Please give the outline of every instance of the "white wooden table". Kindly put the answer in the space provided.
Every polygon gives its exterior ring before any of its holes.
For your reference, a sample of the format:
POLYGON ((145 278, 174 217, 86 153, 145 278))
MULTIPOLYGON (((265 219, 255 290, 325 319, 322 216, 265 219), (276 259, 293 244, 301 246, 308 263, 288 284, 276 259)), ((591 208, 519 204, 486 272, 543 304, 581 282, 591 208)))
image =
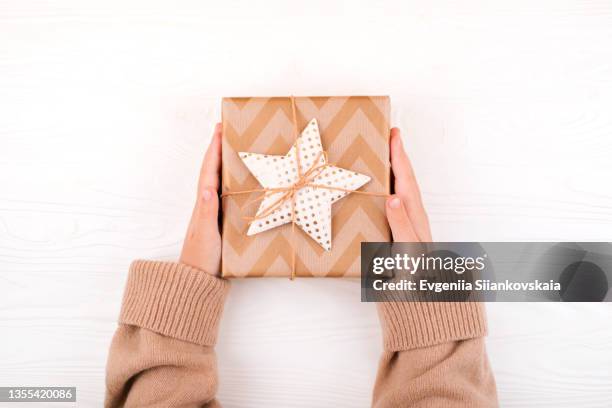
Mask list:
MULTIPOLYGON (((42 1, 4 0, 0 2, 0 385, 77 385, 79 407, 100 406, 104 391, 104 365, 118 311, 127 268, 132 258, 176 259, 191 210, 198 167, 213 126, 220 116, 220 98, 225 95, 390 94, 393 100, 393 124, 401 127, 421 185, 436 240, 612 240, 612 1, 526 1, 308 1, 302 6, 279 0, 257 5, 248 1, 92 1, 76 0, 42 1)), ((367 407, 381 345, 377 319, 373 305, 360 304, 358 282, 335 280, 261 280, 235 281, 226 309, 218 349, 221 383, 219 395, 226 407, 367 407)), ((612 307, 608 304, 490 304, 488 347, 503 407, 612 407, 612 307)))

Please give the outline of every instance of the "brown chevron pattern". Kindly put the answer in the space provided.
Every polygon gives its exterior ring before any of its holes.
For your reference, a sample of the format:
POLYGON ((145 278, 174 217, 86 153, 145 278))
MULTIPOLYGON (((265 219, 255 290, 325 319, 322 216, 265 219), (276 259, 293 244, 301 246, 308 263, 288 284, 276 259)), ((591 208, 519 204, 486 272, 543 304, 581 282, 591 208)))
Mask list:
MULTIPOLYGON (((389 241, 390 234, 385 215, 383 198, 352 194, 335 203, 332 210, 332 250, 327 252, 298 228, 293 233, 290 224, 251 236, 246 236, 248 224, 244 217, 253 215, 258 206, 244 207, 247 202, 257 197, 257 193, 227 196, 222 199, 222 275, 229 278, 246 277, 288 277, 291 273, 292 250, 295 250, 296 275, 302 277, 357 277, 360 273, 360 242, 365 241, 389 241)), ((389 129, 389 97, 352 97, 296 97, 297 124, 300 131, 311 118, 317 118, 321 132, 322 142, 331 163, 371 176, 372 180, 362 190, 389 194, 390 176, 388 143, 389 129)), ((293 128, 290 98, 286 97, 257 98, 223 98, 222 192, 239 191, 261 188, 236 153, 242 151, 271 154, 285 154, 293 143, 295 137, 293 128)))

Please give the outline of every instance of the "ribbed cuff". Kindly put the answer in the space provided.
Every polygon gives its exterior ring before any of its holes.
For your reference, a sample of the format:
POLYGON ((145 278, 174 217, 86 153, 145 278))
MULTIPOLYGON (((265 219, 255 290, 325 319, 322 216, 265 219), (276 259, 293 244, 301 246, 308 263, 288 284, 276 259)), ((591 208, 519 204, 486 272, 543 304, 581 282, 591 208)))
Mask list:
POLYGON ((430 346, 447 342, 485 336, 487 331, 486 318, 484 307, 482 303, 468 302, 387 302, 378 304, 378 310, 383 333, 383 342, 385 350, 392 351, 398 351, 430 346))
POLYGON ((119 322, 125 324, 136 325, 167 336, 198 344, 211 346, 216 343, 218 327, 225 299, 229 289, 229 283, 190 266, 177 263, 150 261, 134 261, 131 266, 125 290, 119 322))

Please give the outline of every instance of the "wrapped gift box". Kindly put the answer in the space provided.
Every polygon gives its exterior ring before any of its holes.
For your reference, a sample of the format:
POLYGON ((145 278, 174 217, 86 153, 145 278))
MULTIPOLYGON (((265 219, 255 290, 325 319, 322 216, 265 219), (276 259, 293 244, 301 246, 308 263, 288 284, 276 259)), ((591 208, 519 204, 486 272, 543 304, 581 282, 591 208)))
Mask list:
POLYGON ((300 277, 358 277, 360 273, 360 243, 364 241, 390 241, 390 233, 385 214, 385 194, 390 194, 389 131, 389 98, 385 96, 357 96, 349 97, 284 97, 223 98, 222 106, 223 133, 222 152, 222 193, 256 190, 263 188, 246 166, 239 153, 248 152, 269 155, 286 155, 296 141, 296 129, 300 132, 316 118, 322 146, 330 163, 347 170, 369 176, 371 180, 358 190, 380 194, 380 196, 351 193, 332 204, 331 237, 331 249, 327 250, 300 229, 289 223, 252 235, 247 235, 250 219, 257 213, 257 206, 246 205, 262 196, 262 191, 240 194, 224 195, 222 199, 222 276, 227 278, 248 277, 288 277, 294 275, 300 277))

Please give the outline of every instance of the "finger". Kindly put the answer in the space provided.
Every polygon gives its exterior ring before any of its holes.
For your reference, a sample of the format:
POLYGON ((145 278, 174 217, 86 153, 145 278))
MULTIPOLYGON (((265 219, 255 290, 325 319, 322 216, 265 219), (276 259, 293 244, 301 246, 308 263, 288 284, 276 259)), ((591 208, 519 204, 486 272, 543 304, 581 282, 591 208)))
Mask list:
POLYGON ((194 210, 191 222, 190 229, 193 238, 205 237, 212 238, 214 235, 219 233, 218 224, 218 220, 219 198, 216 189, 211 187, 205 187, 201 192, 194 210))
POLYGON ((431 242, 431 233, 428 218, 425 209, 423 205, 420 191, 412 166, 403 146, 399 129, 393 128, 391 131, 391 164, 395 180, 394 188, 396 193, 402 200, 405 205, 407 214, 420 241, 431 242))
POLYGON ((201 169, 199 183, 199 191, 203 191, 207 187, 218 190, 219 184, 219 175, 221 160, 221 144, 222 128, 221 123, 217 123, 209 146, 204 157, 201 169))
POLYGON ((408 215, 404 207, 403 200, 395 194, 386 201, 386 212, 388 221, 392 232, 394 242, 418 242, 419 240, 408 215))
POLYGON ((180 258, 181 263, 195 267, 217 276, 219 272, 219 262, 221 249, 220 236, 218 228, 217 219, 219 200, 216 189, 210 188, 204 188, 200 194, 196 202, 182 250, 180 258))
POLYGON ((397 127, 391 130, 391 164, 395 179, 395 193, 402 195, 402 198, 409 199, 411 203, 420 205, 421 201, 420 191, 409 159, 403 147, 400 131, 397 127))

